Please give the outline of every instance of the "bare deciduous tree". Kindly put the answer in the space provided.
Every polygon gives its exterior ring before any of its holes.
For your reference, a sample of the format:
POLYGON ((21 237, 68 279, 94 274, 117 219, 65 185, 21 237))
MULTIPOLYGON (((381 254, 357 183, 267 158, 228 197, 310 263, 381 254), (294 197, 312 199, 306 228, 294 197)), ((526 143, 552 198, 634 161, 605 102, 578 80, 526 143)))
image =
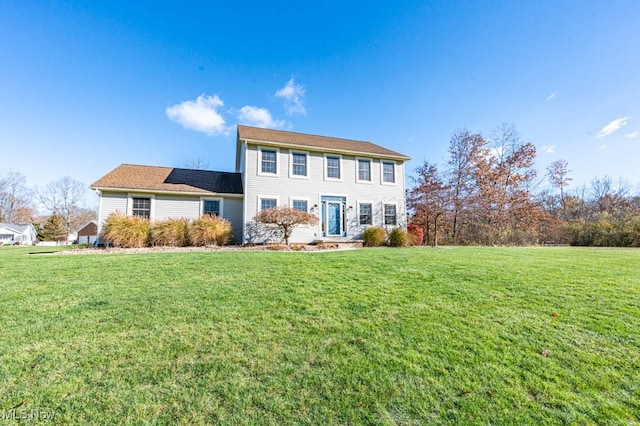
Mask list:
POLYGON ((486 153, 486 149, 487 141, 479 134, 472 134, 467 129, 456 132, 451 138, 448 151, 450 156, 448 163, 448 184, 451 190, 452 212, 452 228, 454 244, 459 244, 460 226, 461 219, 467 220, 470 218, 464 218, 464 213, 469 211, 468 207, 473 195, 477 190, 477 186, 475 183, 475 171, 480 160, 486 153))
POLYGON ((84 184, 68 176, 66 176, 36 190, 37 198, 47 210, 60 216, 64 223, 64 229, 67 234, 87 222, 91 214, 87 214, 88 211, 93 213, 92 218, 96 217, 95 211, 86 208, 85 201, 85 195, 86 189, 84 184))
POLYGON ((198 158, 191 160, 185 162, 185 167, 191 169, 200 170, 204 170, 208 169, 209 165, 209 163, 203 159, 199 157, 198 158))
POLYGON ((426 238, 432 235, 433 246, 438 247, 439 224, 442 218, 450 210, 455 208, 455 203, 453 194, 455 194, 455 188, 445 184, 436 167, 426 161, 416 169, 417 178, 414 178, 415 186, 409 191, 407 199, 408 207, 413 212, 413 224, 422 225, 426 232, 426 238))
POLYGON ((33 220, 35 215, 35 209, 31 201, 32 197, 32 191, 26 184, 26 180, 25 176, 18 172, 12 171, 0 176, 0 222, 6 222, 25 223, 33 220))

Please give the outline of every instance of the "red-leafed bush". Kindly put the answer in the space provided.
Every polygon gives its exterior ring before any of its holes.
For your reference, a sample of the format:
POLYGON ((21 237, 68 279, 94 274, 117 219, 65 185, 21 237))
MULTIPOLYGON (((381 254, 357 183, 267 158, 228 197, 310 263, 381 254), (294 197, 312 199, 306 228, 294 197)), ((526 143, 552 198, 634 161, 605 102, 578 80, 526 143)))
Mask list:
POLYGON ((411 224, 413 225, 408 225, 407 230, 410 236, 411 245, 419 246, 423 244, 424 238, 424 231, 422 227, 418 225, 415 225, 411 224))

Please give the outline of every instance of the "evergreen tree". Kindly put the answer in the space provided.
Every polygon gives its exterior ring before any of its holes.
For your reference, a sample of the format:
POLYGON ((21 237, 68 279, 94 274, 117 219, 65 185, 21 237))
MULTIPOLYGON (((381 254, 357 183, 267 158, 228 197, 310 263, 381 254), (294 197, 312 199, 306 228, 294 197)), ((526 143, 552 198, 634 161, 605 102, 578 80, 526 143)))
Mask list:
POLYGON ((59 241, 63 240, 66 234, 64 230, 65 226, 64 220, 59 214, 53 213, 47 220, 43 227, 42 231, 42 235, 46 241, 59 241))

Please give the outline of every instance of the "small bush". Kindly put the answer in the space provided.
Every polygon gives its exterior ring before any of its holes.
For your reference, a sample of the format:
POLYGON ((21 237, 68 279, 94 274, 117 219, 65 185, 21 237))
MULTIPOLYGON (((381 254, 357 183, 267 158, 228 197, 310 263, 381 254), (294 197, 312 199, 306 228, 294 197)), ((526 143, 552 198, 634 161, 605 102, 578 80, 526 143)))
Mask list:
POLYGON ((232 236, 232 227, 229 221, 223 218, 216 216, 202 216, 202 217, 194 221, 189 229, 189 238, 192 245, 197 246, 219 245, 223 245, 229 242, 232 236))
POLYGON ((182 218, 180 219, 168 219, 164 221, 153 224, 151 231, 151 238, 153 245, 162 246, 184 247, 189 245, 189 220, 182 218))
POLYGON ((363 243, 365 247, 375 247, 379 246, 383 244, 385 238, 386 232, 383 228, 379 227, 368 227, 363 233, 362 237, 363 239, 363 243))
POLYGON ((292 250, 297 251, 304 251, 306 250, 306 246, 303 244, 293 244, 291 247, 292 250))
POLYGON ((419 246, 423 244, 424 238, 424 231, 422 226, 416 225, 408 225, 407 229, 410 239, 410 245, 419 246))
POLYGON ((148 219, 135 216, 127 216, 117 213, 112 213, 106 218, 103 234, 104 238, 116 247, 133 248, 141 248, 149 245, 150 237, 150 223, 148 219))
POLYGON ((395 228, 390 231, 389 236, 389 245, 393 247, 404 247, 408 245, 410 241, 410 237, 409 234, 400 228, 395 228))

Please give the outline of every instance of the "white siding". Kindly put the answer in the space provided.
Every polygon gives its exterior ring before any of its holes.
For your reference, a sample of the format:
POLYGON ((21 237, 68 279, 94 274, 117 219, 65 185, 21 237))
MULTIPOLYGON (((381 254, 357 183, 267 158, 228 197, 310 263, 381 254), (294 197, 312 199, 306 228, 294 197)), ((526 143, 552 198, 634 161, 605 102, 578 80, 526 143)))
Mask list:
POLYGON ((183 196, 155 195, 155 211, 153 216, 155 221, 160 221, 171 218, 182 218, 195 219, 200 216, 200 198, 191 196, 183 196))
POLYGON ((126 215, 127 209, 127 193, 115 193, 102 191, 100 195, 99 202, 98 232, 99 234, 106 219, 111 213, 118 212, 126 215))
MULTIPOLYGON (((321 196, 326 195, 346 197, 347 213, 347 239, 359 239, 364 227, 358 226, 358 202, 369 202, 373 204, 373 226, 383 226, 383 204, 397 204, 397 225, 406 229, 406 208, 404 174, 404 163, 396 162, 396 184, 381 184, 382 178, 381 160, 371 158, 371 182, 357 182, 357 162, 355 156, 341 155, 340 181, 325 179, 325 154, 317 152, 309 152, 308 179, 289 178, 290 172, 289 149, 280 148, 278 152, 278 176, 261 175, 257 173, 259 169, 259 153, 257 145, 247 145, 244 158, 245 188, 245 207, 244 218, 246 224, 252 221, 259 208, 259 197, 266 196, 279 199, 279 206, 288 206, 290 199, 308 199, 312 214, 320 215, 321 196)), ((322 239, 321 225, 295 228, 290 242, 309 242, 315 239, 322 239)), ((368 158, 362 154, 356 158, 368 158)))
POLYGON ((243 198, 228 198, 224 200, 224 207, 223 216, 230 221, 233 228, 234 234, 234 238, 236 242, 242 242, 243 222, 242 223, 243 198))

